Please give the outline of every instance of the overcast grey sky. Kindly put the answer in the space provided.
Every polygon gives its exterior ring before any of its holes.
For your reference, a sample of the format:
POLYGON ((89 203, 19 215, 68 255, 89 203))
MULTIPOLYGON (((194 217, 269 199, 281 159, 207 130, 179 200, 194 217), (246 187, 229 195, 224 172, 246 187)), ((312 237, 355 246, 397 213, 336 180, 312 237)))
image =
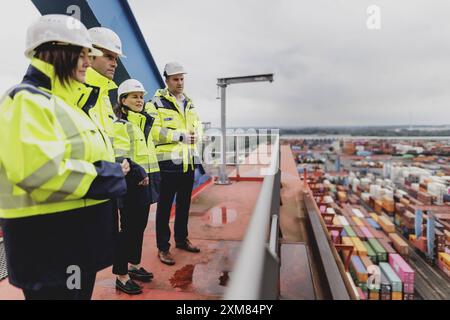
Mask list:
MULTIPOLYGON (((228 125, 233 126, 292 126, 409 124, 410 112, 414 124, 450 124, 450 0, 385 0, 381 1, 351 0, 199 0, 189 1, 171 0, 157 1, 129 0, 132 8, 156 62, 161 69, 166 61, 176 60, 184 64, 189 73, 186 77, 186 90, 196 103, 203 121, 210 121, 217 126, 220 122, 220 100, 217 100, 216 78, 275 72, 275 82, 234 85, 227 89, 228 125), (373 3, 381 8, 381 30, 369 30, 366 24, 369 14, 365 11, 373 3)), ((3 61, 0 76, 0 86, 3 90, 19 81, 28 63, 23 56, 25 31, 29 20, 39 15, 29 0, 9 1, 8 10, 0 11, 0 20, 3 27, 0 37, 3 61), (12 13, 21 11, 21 19, 12 13)))

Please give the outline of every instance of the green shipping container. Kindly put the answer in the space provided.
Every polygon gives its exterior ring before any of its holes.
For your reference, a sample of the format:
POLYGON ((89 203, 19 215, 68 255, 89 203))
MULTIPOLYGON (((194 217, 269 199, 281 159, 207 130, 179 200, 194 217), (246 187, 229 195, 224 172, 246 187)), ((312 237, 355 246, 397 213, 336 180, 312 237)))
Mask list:
POLYGON ((389 264, 382 261, 379 265, 381 271, 386 277, 390 283, 392 287, 392 292, 402 292, 402 282, 398 276, 389 264))
POLYGON ((378 263, 383 262, 387 262, 388 260, 388 256, 386 251, 385 250, 377 240, 378 239, 369 239, 368 242, 373 249, 377 257, 377 259, 378 263))
POLYGON ((351 228, 353 227, 348 226, 344 226, 344 230, 346 231, 348 237, 357 237, 357 236, 353 229, 351 228))
POLYGON ((374 264, 377 264, 377 256, 375 252, 371 246, 367 241, 363 241, 363 243, 367 250, 368 254, 368 256, 374 264))

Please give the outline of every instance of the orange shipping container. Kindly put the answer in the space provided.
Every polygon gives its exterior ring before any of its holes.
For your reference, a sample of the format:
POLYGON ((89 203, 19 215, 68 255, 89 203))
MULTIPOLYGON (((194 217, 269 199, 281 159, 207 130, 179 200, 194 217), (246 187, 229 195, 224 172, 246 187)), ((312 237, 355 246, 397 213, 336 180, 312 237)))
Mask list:
POLYGON ((438 256, 439 260, 443 263, 450 268, 450 254, 444 253, 445 252, 440 252, 438 256))
POLYGON ((391 299, 394 300, 403 300, 403 293, 401 292, 392 292, 392 294, 391 299))
POLYGON ((374 208, 375 212, 380 213, 382 212, 382 201, 380 200, 375 200, 375 206, 374 208))
POLYGON ((409 247, 408 245, 401 237, 394 233, 390 233, 388 237, 392 240, 392 244, 399 254, 405 257, 409 255, 409 247))
POLYGON ((362 261, 365 268, 368 269, 370 266, 374 265, 374 264, 371 259, 367 256, 360 256, 361 261, 362 261))
POLYGON ((444 230, 444 231, 446 238, 446 242, 450 243, 450 231, 444 230))
POLYGON ((343 202, 347 201, 347 196, 345 192, 341 191, 337 192, 337 193, 339 201, 343 202))
POLYGON ((380 216, 378 222, 383 230, 387 233, 391 233, 395 232, 395 225, 387 218, 383 216, 380 216))
POLYGON ((372 212, 371 214, 370 212, 370 215, 374 221, 378 223, 378 219, 379 215, 377 215, 377 214, 372 212))
POLYGON ((383 201, 383 203, 382 207, 386 212, 390 213, 394 213, 395 209, 395 206, 393 201, 389 201, 387 202, 383 201))
POLYGON ((354 247, 354 249, 359 256, 367 256, 368 254, 366 247, 364 245, 360 239, 356 237, 352 237, 350 238, 353 243, 354 247))
POLYGON ((377 291, 369 291, 369 300, 378 300, 380 299, 379 292, 377 291))
POLYGON ((408 200, 405 198, 401 198, 400 200, 400 204, 401 203, 406 206, 410 203, 409 200, 408 200))
POLYGON ((364 227, 365 226, 363 222, 357 217, 352 217, 352 218, 356 225, 360 227, 364 227))
MULTIPOLYGON (((346 245, 350 245, 354 247, 354 245, 350 238, 348 237, 342 237, 342 244, 346 245)), ((346 249, 344 252, 343 250, 344 257, 347 257, 348 256, 348 252, 346 249)), ((353 250, 353 254, 351 255, 355 255, 357 254, 355 248, 353 250)))

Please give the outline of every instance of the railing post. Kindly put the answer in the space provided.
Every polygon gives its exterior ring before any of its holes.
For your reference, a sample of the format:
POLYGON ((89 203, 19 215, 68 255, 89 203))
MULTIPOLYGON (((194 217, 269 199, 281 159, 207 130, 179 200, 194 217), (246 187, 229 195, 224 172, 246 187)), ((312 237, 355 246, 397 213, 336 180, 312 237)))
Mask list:
POLYGON ((279 285, 280 262, 279 255, 279 216, 280 194, 280 182, 281 172, 279 168, 279 138, 277 137, 272 155, 270 166, 265 177, 249 223, 245 237, 243 240, 238 258, 235 264, 230 282, 225 294, 224 298, 228 300, 245 300, 278 299, 280 290, 279 285))
POLYGON ((227 139, 226 134, 227 136, 226 129, 226 89, 227 85, 223 83, 217 83, 220 87, 221 91, 221 137, 222 141, 221 156, 221 164, 219 168, 219 176, 215 184, 224 185, 230 184, 227 173, 226 169, 227 155, 227 144, 226 146, 227 139))
POLYGON ((235 138, 235 146, 236 150, 235 154, 236 168, 236 180, 238 181, 240 180, 239 163, 239 139, 236 133, 235 138))
POLYGON ((278 300, 280 293, 279 281, 280 267, 280 260, 270 249, 266 247, 265 254, 264 279, 261 288, 260 296, 260 300, 278 300))

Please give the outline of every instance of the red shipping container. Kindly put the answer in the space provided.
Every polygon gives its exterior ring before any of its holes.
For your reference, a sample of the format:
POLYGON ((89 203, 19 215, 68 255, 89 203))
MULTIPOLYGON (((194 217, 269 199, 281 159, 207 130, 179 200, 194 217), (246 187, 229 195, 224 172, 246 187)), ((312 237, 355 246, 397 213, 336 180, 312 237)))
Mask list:
POLYGON ((330 233, 333 243, 338 244, 340 244, 340 238, 339 231, 335 230, 332 230, 330 233))
POLYGON ((367 293, 363 291, 360 287, 357 287, 357 291, 360 298, 360 300, 367 300, 367 293))
POLYGON ((393 254, 397 253, 392 247, 386 240, 387 239, 378 239, 378 241, 388 254, 393 254))
POLYGON ((403 283, 403 292, 406 294, 414 294, 414 284, 412 283, 403 283))
POLYGON ((406 300, 414 300, 414 294, 405 293, 403 299, 406 300))
POLYGON ((356 235, 359 239, 366 240, 365 236, 364 234, 358 226, 352 226, 352 228, 354 231, 356 235))
MULTIPOLYGON (((405 261, 399 254, 390 254, 389 257, 389 263, 397 274, 404 284, 408 283, 409 284, 414 284, 414 271, 405 261)), ((412 292, 407 292, 410 293, 412 292)))
POLYGON ((381 293, 380 296, 380 300, 391 300, 391 293, 381 293))

